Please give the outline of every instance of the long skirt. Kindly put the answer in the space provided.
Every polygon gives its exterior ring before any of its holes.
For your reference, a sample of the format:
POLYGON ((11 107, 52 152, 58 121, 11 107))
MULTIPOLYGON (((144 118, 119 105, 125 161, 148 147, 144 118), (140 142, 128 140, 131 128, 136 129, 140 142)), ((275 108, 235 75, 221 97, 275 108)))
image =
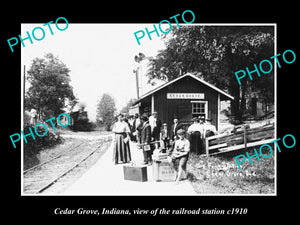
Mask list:
POLYGON ((131 161, 131 156, 129 144, 129 140, 127 143, 124 143, 124 139, 126 136, 126 134, 117 134, 116 132, 115 137, 113 152, 113 162, 116 163, 126 163, 131 161))
POLYGON ((191 147, 191 152, 194 152, 198 154, 202 153, 202 143, 201 136, 200 132, 199 132, 195 131, 197 132, 192 133, 190 137, 191 147))

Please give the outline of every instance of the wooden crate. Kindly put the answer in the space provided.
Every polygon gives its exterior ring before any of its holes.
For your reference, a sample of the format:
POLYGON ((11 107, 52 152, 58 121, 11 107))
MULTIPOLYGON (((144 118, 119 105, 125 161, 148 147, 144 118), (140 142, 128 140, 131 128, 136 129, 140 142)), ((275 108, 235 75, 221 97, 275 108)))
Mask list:
POLYGON ((170 166, 169 162, 166 160, 153 160, 153 165, 152 163, 153 171, 153 179, 156 181, 174 181, 175 179, 175 172, 170 166))
MULTIPOLYGON (((153 179, 156 181, 166 182, 175 181, 176 172, 173 170, 168 161, 169 160, 154 160, 152 165, 153 169, 153 179)), ((186 179, 187 177, 187 173, 185 173, 184 170, 180 178, 182 179, 186 179)))

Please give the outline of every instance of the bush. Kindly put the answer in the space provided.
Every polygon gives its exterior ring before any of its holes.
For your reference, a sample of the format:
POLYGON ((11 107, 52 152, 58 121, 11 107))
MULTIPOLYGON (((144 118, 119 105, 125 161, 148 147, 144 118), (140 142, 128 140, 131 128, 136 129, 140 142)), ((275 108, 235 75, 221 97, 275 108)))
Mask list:
MULTIPOLYGON (((24 142, 24 155, 26 156, 30 156, 35 155, 40 151, 46 148, 48 148, 61 143, 63 142, 63 139, 58 132, 55 133, 48 129, 48 131, 46 135, 42 137, 40 137, 35 134, 35 139, 34 141, 32 136, 28 136, 26 137, 27 141, 27 143, 24 142)), ((45 133, 45 128, 41 126, 37 126, 37 133, 41 135, 45 133)), ((28 134, 29 132, 29 128, 30 126, 25 126, 23 130, 24 134, 28 134)), ((34 132, 34 130, 31 126, 31 130, 34 132)))

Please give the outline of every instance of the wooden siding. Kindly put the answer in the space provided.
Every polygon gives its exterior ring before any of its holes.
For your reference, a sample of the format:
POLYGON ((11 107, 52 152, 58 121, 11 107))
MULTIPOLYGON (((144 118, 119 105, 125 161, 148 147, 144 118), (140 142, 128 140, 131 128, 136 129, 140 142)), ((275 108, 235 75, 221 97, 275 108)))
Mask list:
MULTIPOLYGON (((176 82, 154 93, 153 92, 155 100, 154 103, 154 108, 162 122, 166 122, 170 128, 173 121, 174 116, 178 116, 179 120, 192 120, 192 106, 191 101, 199 99, 167 99, 167 93, 204 93, 206 98, 198 100, 208 101, 208 113, 207 117, 212 119, 212 124, 217 127, 218 115, 218 93, 214 90, 191 77, 188 76, 180 80, 180 82, 176 82)), ((152 96, 149 96, 142 101, 142 106, 148 105, 152 96)))

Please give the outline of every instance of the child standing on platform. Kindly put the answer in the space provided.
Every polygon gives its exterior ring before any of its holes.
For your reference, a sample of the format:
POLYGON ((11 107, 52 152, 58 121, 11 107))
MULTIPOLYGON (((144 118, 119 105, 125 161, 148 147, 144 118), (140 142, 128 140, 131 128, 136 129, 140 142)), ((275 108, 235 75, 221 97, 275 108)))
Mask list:
POLYGON ((167 149, 168 150, 170 142, 169 131, 168 133, 167 123, 163 123, 163 124, 160 134, 160 139, 162 152, 165 153, 167 149))

